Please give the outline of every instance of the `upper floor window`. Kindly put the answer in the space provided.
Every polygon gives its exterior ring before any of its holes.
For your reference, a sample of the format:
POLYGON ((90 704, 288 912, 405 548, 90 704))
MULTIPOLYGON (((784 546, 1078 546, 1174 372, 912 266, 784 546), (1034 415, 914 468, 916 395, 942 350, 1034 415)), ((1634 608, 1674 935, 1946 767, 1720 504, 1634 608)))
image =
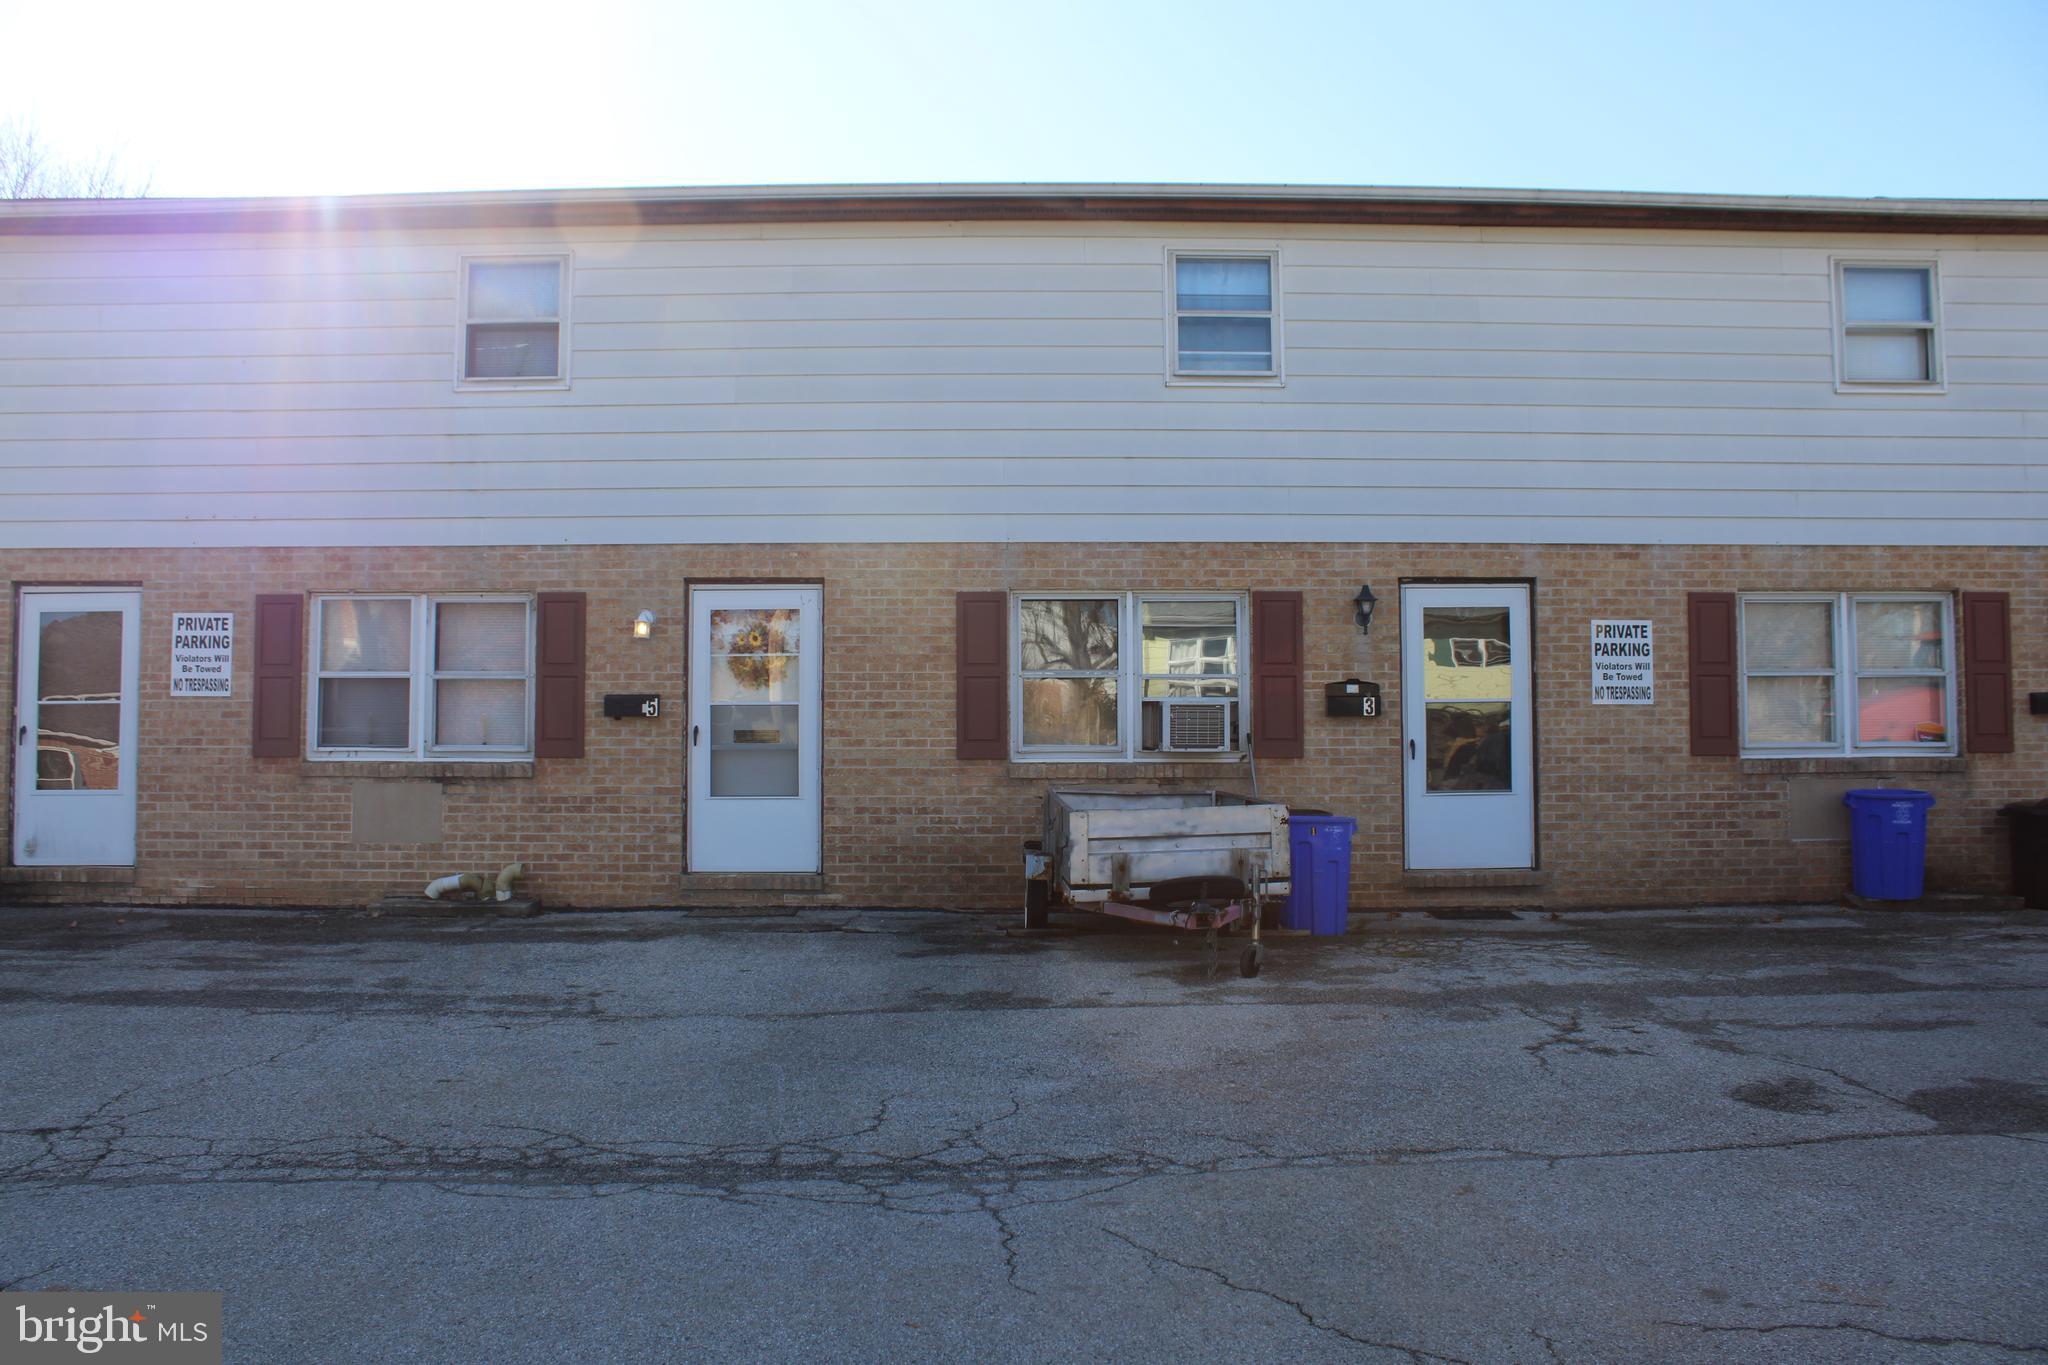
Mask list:
POLYGON ((566 380, 566 309, 564 304, 566 257, 527 259, 485 258, 464 261, 462 379, 466 382, 560 382, 566 380))
POLYGON ((532 752, 533 608, 529 597, 347 596, 314 598, 314 685, 309 691, 315 756, 388 759, 525 757, 532 752))
POLYGON ((1276 256, 1272 253, 1201 254, 1176 252, 1169 255, 1173 284, 1171 327, 1174 352, 1172 372, 1177 377, 1230 378, 1276 378, 1279 373, 1278 312, 1275 305, 1276 256))
POLYGON ((1059 595, 1024 594, 1013 600, 1017 661, 1014 734, 1018 756, 1116 759, 1191 754, 1234 754, 1242 748, 1245 643, 1242 599, 1230 596, 1120 593, 1079 593, 1059 595))
POLYGON ((1928 386, 1940 383, 1941 365, 1935 268, 1931 263, 1847 262, 1837 262, 1837 296, 1839 375, 1843 385, 1928 386))
POLYGON ((1953 624, 1948 597, 1887 594, 1751 594, 1740 599, 1743 675, 1743 749, 1751 755, 1896 753, 1902 750, 1954 752, 1953 624))

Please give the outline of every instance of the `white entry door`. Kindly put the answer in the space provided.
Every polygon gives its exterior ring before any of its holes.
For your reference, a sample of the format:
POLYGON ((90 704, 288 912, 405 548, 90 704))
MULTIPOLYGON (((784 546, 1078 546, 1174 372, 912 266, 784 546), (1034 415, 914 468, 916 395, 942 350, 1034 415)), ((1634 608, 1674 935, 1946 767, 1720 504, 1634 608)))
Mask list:
POLYGON ((817 872, 820 868, 820 689, 822 653, 821 590, 767 586, 693 590, 691 595, 689 777, 689 870, 703 872, 817 872))
POLYGON ((1528 588, 1520 585, 1495 586, 1404 586, 1402 593, 1402 641, 1406 865, 1412 869, 1507 869, 1533 866, 1535 769, 1533 759, 1528 588))
POLYGON ((140 593, 30 590, 20 594, 13 857, 19 866, 124 866, 135 862, 137 794, 136 757, 140 593))

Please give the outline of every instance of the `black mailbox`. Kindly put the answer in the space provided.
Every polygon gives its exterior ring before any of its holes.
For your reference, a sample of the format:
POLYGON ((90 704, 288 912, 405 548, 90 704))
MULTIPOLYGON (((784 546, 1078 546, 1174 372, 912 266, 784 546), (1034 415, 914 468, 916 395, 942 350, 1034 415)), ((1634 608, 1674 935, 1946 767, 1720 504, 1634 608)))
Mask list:
POLYGON ((2037 715, 2048 715, 2048 692, 2030 692, 2029 697, 2029 706, 2030 714, 2037 715))
POLYGON ((604 699, 604 715, 608 718, 658 718, 660 714, 661 699, 658 694, 605 694, 604 699))
POLYGON ((1381 689, 1379 683, 1352 679, 1326 684, 1326 715, 1371 718, 1380 715, 1381 689))

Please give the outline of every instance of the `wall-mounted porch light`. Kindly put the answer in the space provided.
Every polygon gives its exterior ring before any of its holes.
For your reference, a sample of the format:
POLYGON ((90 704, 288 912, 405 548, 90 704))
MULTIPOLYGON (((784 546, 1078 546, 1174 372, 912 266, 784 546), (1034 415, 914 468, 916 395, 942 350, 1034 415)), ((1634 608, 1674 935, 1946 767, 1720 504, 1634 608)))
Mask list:
POLYGON ((1362 636, 1369 636, 1371 622, 1378 600, 1369 583, 1361 587, 1359 594, 1353 599, 1357 608, 1355 618, 1360 627, 1362 636))
POLYGON ((653 627, 656 621, 656 614, 651 610, 641 610, 632 623, 632 633, 635 639, 646 639, 651 637, 653 627))

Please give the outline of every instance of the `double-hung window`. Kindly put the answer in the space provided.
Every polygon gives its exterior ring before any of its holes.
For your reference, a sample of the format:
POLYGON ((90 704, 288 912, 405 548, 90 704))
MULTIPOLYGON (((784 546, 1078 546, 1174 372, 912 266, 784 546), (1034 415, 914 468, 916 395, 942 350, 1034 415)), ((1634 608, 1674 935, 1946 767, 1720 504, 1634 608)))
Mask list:
POLYGON ((1930 263, 1907 263, 1836 261, 1839 378, 1843 387, 1931 387, 1940 385, 1942 372, 1939 336, 1936 268, 1930 263))
POLYGON ((1904 594, 1749 594, 1741 599, 1744 752, 1754 755, 1800 756, 1954 751, 1953 611, 1947 596, 1904 594))
POLYGON ((567 381, 566 257, 476 258, 465 260, 462 291, 463 333, 460 373, 463 383, 480 387, 527 384, 559 384, 567 381))
POLYGON ((1272 253, 1213 253, 1175 252, 1169 254, 1172 287, 1170 324, 1173 377, 1213 379, 1278 379, 1279 327, 1275 295, 1278 257, 1272 253))
POLYGON ((396 759, 522 758, 532 753, 533 605, 530 598, 352 595, 316 597, 313 637, 314 686, 310 690, 312 751, 316 757, 396 759))
POLYGON ((1019 594, 1013 600, 1015 678, 1013 734, 1018 757, 1128 759, 1234 754, 1242 750, 1246 613, 1243 598, 1225 594, 1105 593, 1019 594))

